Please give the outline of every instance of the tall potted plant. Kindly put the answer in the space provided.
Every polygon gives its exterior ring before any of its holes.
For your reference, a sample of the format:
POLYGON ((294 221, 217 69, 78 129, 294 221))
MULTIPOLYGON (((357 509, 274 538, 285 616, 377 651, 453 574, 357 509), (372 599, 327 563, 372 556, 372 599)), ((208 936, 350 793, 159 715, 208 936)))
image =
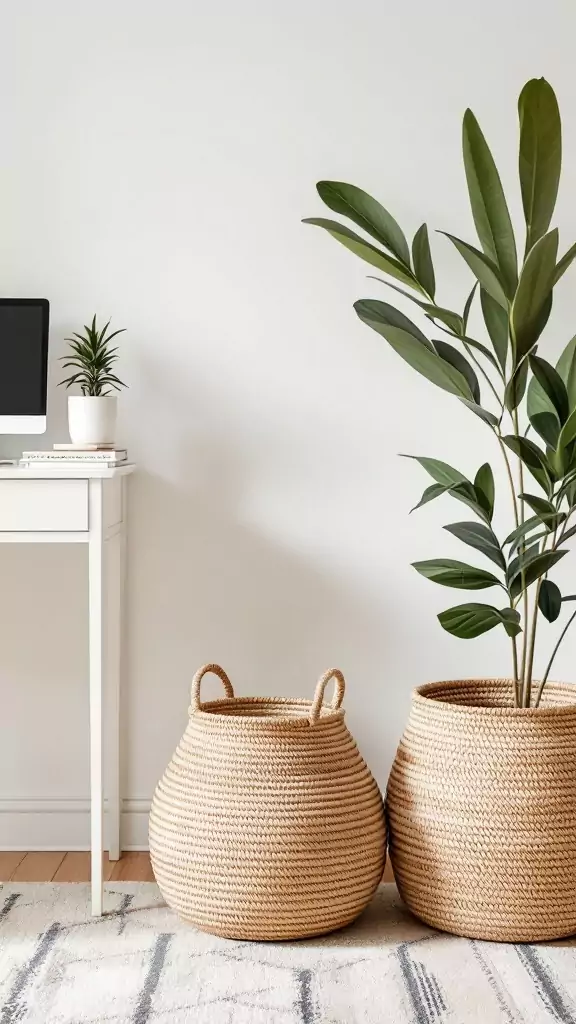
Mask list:
POLYGON ((438 615, 441 626, 456 637, 470 639, 500 626, 510 638, 510 678, 501 680, 468 680, 429 684, 415 690, 409 722, 392 769, 387 796, 391 856, 399 889, 410 908, 427 923, 455 933, 491 939, 525 941, 561 936, 576 932, 576 687, 547 681, 557 652, 576 613, 569 610, 576 594, 563 594, 550 576, 576 531, 571 519, 576 511, 576 336, 569 341, 555 367, 544 356, 543 334, 552 308, 554 290, 576 256, 576 243, 558 257, 559 235, 551 225, 561 172, 561 123, 555 92, 544 79, 528 81, 519 97, 519 178, 525 221, 525 244, 519 258, 515 234, 497 167, 475 115, 468 109, 463 118, 463 162, 479 246, 442 231, 466 263, 475 280, 460 312, 438 302, 434 267, 426 223, 416 231, 411 247, 394 217, 372 197, 352 184, 321 181, 316 187, 324 204, 362 229, 363 236, 337 221, 314 217, 305 222, 318 226, 387 277, 379 280, 416 306, 429 325, 425 331, 389 302, 368 298, 355 302, 355 313, 419 373, 460 401, 485 424, 488 438, 502 462, 509 489, 510 525, 503 537, 494 530, 495 478, 490 464, 484 461, 472 479, 436 457, 412 456, 432 479, 416 508, 444 495, 456 500, 474 515, 444 528, 489 561, 490 568, 442 557, 413 563, 418 574, 440 585, 467 591, 490 589, 502 596, 490 603, 470 601, 450 607, 438 615), (542 680, 534 679, 535 649, 540 639, 549 651, 542 680), (480 303, 485 336, 469 329, 469 317, 474 302, 480 303), (552 641, 540 626, 541 621, 562 623, 552 641))
POLYGON ((79 386, 81 395, 70 395, 68 399, 68 415, 70 438, 74 445, 111 445, 116 441, 117 399, 113 392, 127 386, 112 372, 118 357, 118 346, 111 346, 112 340, 126 329, 119 329, 109 334, 109 320, 102 329, 98 327, 96 315, 90 325, 84 325, 84 335, 76 332, 67 340, 71 351, 62 358, 64 368, 73 368, 75 372, 60 383, 67 388, 79 386))

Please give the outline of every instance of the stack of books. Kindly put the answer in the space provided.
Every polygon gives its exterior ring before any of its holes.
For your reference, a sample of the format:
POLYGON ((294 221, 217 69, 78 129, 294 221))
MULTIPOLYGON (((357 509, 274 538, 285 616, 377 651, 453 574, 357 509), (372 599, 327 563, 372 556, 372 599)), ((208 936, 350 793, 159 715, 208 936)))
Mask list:
POLYGON ((66 467, 84 469, 89 466, 94 467, 112 468, 120 466, 127 462, 127 450, 110 445, 91 445, 79 446, 71 444, 55 444, 52 450, 46 451, 32 451, 24 452, 19 463, 21 467, 29 467, 33 466, 45 468, 49 466, 56 468, 66 467))

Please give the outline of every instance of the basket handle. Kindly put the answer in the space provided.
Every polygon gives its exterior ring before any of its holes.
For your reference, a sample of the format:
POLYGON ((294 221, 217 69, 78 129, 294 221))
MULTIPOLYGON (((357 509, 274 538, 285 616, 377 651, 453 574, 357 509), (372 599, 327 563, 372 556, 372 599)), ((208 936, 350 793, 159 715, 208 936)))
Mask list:
POLYGON ((202 680, 205 674, 212 673, 218 676, 222 682, 227 698, 234 698, 234 693, 232 685, 228 676, 224 670, 218 664, 205 664, 195 674, 192 684, 190 713, 200 710, 202 706, 200 698, 200 689, 202 680))
POLYGON ((326 671, 319 680, 316 687, 310 711, 309 720, 310 725, 315 725, 318 721, 323 702, 323 698, 326 686, 333 677, 336 681, 335 694, 330 707, 335 711, 340 708, 344 697, 345 689, 345 680, 342 672, 338 668, 333 668, 326 671))

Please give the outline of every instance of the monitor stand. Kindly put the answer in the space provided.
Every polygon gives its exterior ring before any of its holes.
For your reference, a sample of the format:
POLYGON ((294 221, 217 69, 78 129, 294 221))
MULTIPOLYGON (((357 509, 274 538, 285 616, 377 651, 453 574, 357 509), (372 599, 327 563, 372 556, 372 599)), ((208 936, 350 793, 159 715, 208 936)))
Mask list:
POLYGON ((0 466, 9 466, 18 465, 19 461, 19 458, 13 456, 15 445, 10 443, 10 439, 12 435, 0 433, 0 466))

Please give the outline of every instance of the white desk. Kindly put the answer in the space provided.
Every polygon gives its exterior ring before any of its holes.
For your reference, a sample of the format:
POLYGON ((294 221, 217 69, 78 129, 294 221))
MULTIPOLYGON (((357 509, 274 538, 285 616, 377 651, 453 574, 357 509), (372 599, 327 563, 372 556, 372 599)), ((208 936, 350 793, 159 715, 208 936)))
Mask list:
POLYGON ((120 856, 120 686, 122 666, 122 625, 125 557, 126 483, 135 466, 128 465, 118 468, 38 468, 0 467, 0 543, 82 543, 88 546, 89 605, 89 667, 92 915, 102 915, 103 876, 103 723, 104 685, 106 689, 107 821, 109 858, 117 861, 120 856))

